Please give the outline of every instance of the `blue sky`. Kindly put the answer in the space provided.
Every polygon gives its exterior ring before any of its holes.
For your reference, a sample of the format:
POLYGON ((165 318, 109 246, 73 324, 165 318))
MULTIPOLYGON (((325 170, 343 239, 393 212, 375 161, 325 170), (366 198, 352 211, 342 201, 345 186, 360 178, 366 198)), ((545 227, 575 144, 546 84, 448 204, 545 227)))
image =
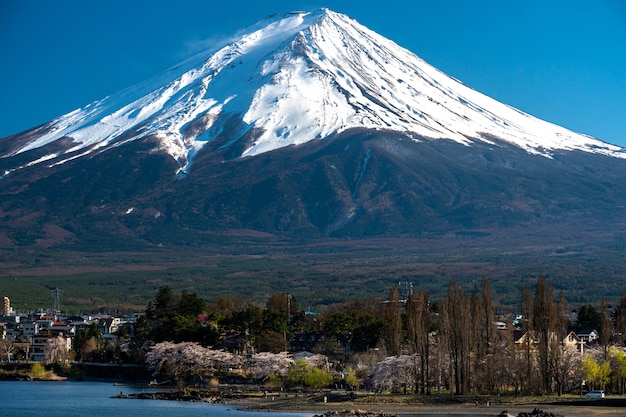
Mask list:
POLYGON ((311 10, 326 7, 353 17, 364 25, 410 50, 431 64, 487 95, 540 118, 621 146, 626 146, 626 1, 620 0, 539 0, 468 1, 464 0, 302 1, 124 0, 66 0, 57 2, 46 0, 0 0, 0 49, 1 55, 0 138, 45 122, 164 71, 216 40, 225 38, 250 24, 271 14, 297 10, 311 10))

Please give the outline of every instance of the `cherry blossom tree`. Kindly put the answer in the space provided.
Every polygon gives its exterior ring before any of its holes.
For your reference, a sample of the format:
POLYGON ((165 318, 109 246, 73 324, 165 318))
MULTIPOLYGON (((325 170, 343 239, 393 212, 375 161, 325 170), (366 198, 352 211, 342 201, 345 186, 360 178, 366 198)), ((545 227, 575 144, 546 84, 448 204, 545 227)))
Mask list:
POLYGON ((62 362, 66 361, 70 359, 68 346, 66 341, 64 337, 59 336, 49 339, 47 342, 44 349, 44 358, 45 362, 49 363, 56 362, 62 362))
POLYGON ((389 390, 395 392, 403 391, 404 392, 415 387, 419 364, 419 358, 417 354, 405 355, 389 357, 380 362, 374 371, 373 378, 373 382, 376 389, 381 390, 389 390))
POLYGON ((150 370, 152 370, 155 376, 159 375, 172 378, 181 385, 184 380, 193 378, 197 378, 201 380, 206 376, 212 376, 215 372, 228 370, 241 367, 241 357, 228 352, 202 347, 199 343, 193 342, 184 342, 180 343, 166 342, 160 342, 151 347, 145 357, 146 364, 150 370))
POLYGON ((318 368, 327 371, 330 369, 330 364, 327 356, 320 354, 316 354, 309 356, 305 357, 304 360, 310 368, 318 368))
POLYGON ((258 378, 273 375, 285 376, 288 372, 289 368, 294 362, 287 352, 274 353, 266 352, 261 352, 251 356, 245 363, 245 368, 247 372, 258 378))

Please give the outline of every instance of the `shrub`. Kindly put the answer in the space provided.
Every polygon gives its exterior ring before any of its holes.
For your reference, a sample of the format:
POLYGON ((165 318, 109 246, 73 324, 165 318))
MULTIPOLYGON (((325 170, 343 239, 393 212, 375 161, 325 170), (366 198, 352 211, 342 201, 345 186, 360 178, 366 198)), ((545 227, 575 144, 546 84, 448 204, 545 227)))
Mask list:
POLYGON ((45 367, 39 362, 35 362, 31 367, 30 373, 29 376, 33 379, 43 379, 48 377, 49 375, 48 371, 46 371, 45 367))

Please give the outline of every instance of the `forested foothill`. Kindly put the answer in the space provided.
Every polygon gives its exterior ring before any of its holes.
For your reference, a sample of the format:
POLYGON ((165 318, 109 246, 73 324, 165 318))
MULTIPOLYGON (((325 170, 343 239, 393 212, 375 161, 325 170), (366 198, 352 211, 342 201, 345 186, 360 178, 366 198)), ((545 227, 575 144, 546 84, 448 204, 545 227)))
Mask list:
POLYGON ((304 311, 292 294, 278 292, 261 305, 229 297, 220 297, 208 302, 193 293, 175 291, 163 286, 136 322, 131 334, 117 347, 117 359, 145 364, 155 380, 183 385, 192 384, 215 386, 223 382, 260 383, 276 388, 295 389, 333 387, 426 395, 447 394, 527 395, 572 393, 579 395, 598 389, 622 395, 626 386, 626 358, 624 347, 626 328, 626 296, 622 295, 614 306, 604 299, 596 307, 586 304, 577 309, 569 309, 564 291, 556 294, 552 283, 540 276, 533 287, 523 287, 515 312, 494 308, 489 281, 485 278, 468 293, 455 281, 450 281, 446 295, 433 299, 427 291, 402 285, 392 287, 386 297, 375 297, 336 304, 320 312, 304 311))

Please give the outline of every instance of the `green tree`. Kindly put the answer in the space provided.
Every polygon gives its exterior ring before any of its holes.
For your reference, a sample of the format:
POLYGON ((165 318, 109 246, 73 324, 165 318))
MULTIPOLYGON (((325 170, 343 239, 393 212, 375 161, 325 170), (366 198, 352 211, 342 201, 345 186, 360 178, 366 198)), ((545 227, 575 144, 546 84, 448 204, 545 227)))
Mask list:
POLYGON ((234 311, 231 315, 224 318, 220 323, 220 327, 226 329, 242 336, 241 343, 238 344, 235 350, 245 353, 254 346, 256 346, 261 334, 263 327, 262 312, 264 311, 259 307, 249 304, 242 309, 234 311))
POLYGON ((613 373, 618 382, 619 390, 620 395, 623 395, 625 391, 626 377, 626 355, 623 350, 612 347, 609 350, 609 356, 612 362, 613 373))
POLYGON ((345 348, 344 352, 361 352, 373 348, 381 347, 385 337, 386 323, 384 303, 378 298, 369 298, 371 299, 357 300, 343 303, 328 310, 320 317, 320 326, 324 333, 333 336, 335 344, 345 348))
POLYGON ((154 303, 149 303, 146 313, 149 319, 153 320, 165 317, 169 314, 175 312, 178 304, 178 300, 175 294, 168 285, 164 287, 160 288, 155 298, 154 303))
POLYGON ((345 383, 347 387, 351 389, 358 388, 359 386, 359 379, 356 372, 352 367, 348 367, 345 374, 345 383))
POLYGON ((263 310, 261 317, 262 319, 262 329, 272 331, 283 334, 287 331, 287 313, 282 311, 276 310, 272 308, 267 308, 263 310))
POLYGON ((591 354, 587 354, 582 359, 581 363, 583 376, 591 385, 591 390, 595 390, 598 386, 603 390, 609 380, 611 372, 610 361, 597 362, 595 358, 591 354))
POLYGON ((176 311, 176 314, 184 316, 196 316, 199 314, 205 313, 207 310, 207 302, 194 293, 188 293, 184 290, 180 295, 175 311, 176 311))
POLYGON ((309 370, 309 366, 305 359, 300 359, 293 362, 290 366, 288 372, 288 378, 293 384, 297 385, 301 385, 305 383, 305 377, 309 370))
POLYGON ((587 304, 580 307, 578 311, 578 316, 577 320, 576 329, 579 330, 585 328, 589 328, 597 330, 601 328, 601 324, 602 318, 600 314, 592 305, 587 304))
POLYGON ((354 320, 352 327, 352 331, 348 332, 351 336, 350 343, 352 350, 356 352, 364 352, 371 348, 377 348, 380 344, 384 336, 385 326, 385 321, 381 318, 376 318, 368 314, 367 314, 354 320))
POLYGON ((311 387, 316 389, 323 388, 329 386, 333 383, 333 378, 332 374, 319 368, 312 368, 305 376, 304 380, 305 384, 311 387))
POLYGON ((217 322, 219 315, 207 314, 207 303, 196 294, 184 291, 179 294, 174 292, 167 286, 159 290, 154 301, 149 303, 146 311, 146 315, 137 321, 135 331, 136 342, 140 345, 147 340, 151 340, 157 343, 165 341, 179 342, 197 342, 204 346, 214 345, 219 339, 219 334, 217 322))
POLYGON ((347 334, 353 331, 354 327, 354 318, 349 314, 345 311, 337 311, 328 318, 324 320, 323 324, 323 328, 325 332, 334 336, 339 337, 347 334))
POLYGON ((78 355, 79 360, 84 361, 99 361, 101 350, 103 345, 102 340, 102 336, 97 323, 93 322, 86 327, 85 329, 79 330, 74 341, 74 350, 78 355))

